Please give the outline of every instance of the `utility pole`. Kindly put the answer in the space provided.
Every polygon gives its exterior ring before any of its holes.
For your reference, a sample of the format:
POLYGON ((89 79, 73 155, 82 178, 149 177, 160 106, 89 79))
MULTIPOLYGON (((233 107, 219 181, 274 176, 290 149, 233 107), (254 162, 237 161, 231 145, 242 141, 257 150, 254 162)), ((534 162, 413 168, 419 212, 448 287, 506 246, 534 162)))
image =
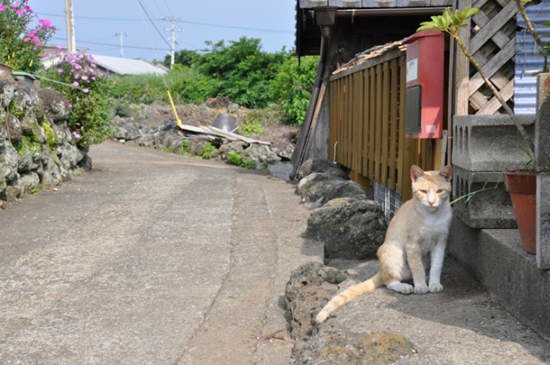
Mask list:
POLYGON ((181 31, 182 33, 183 29, 177 27, 177 18, 175 17, 166 17, 162 19, 171 22, 171 27, 169 28, 165 28, 166 31, 170 31, 171 33, 171 51, 170 49, 171 61, 170 65, 172 69, 175 63, 175 55, 177 42, 176 37, 176 33, 181 31))
POLYGON ((123 57, 124 57, 124 38, 127 37, 127 33, 125 32, 118 32, 114 35, 119 37, 120 51, 120 56, 123 57))
POLYGON ((67 48, 69 52, 76 52, 76 43, 74 27, 73 0, 65 0, 65 13, 66 17, 67 39, 67 48))

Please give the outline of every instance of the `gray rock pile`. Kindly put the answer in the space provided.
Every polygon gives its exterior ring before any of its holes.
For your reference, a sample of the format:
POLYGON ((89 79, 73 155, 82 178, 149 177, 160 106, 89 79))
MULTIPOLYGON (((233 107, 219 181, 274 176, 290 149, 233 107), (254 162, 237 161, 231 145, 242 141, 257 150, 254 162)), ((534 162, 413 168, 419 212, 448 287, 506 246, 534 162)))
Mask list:
POLYGON ((91 168, 91 162, 85 150, 79 148, 75 137, 67 126, 70 109, 69 104, 63 96, 51 89, 38 89, 28 84, 9 80, 0 79, 0 199, 11 201, 20 198, 24 193, 33 192, 41 185, 54 186, 85 169, 91 168))
MULTIPOLYGON (((223 138, 185 132, 179 129, 174 123, 172 113, 167 105, 153 104, 117 108, 116 113, 112 121, 115 127, 114 138, 122 142, 129 142, 144 146, 185 154, 225 160, 228 154, 232 152, 239 155, 245 161, 253 162, 258 168, 281 161, 286 161, 290 159, 295 145, 289 140, 282 142, 280 137, 272 146, 253 143, 251 144, 239 141, 231 141, 223 138), (211 150, 207 156, 203 155, 207 144, 211 150)), ((205 104, 201 105, 184 105, 178 106, 178 112, 185 124, 200 126, 214 125, 223 130, 234 129, 240 119, 244 118, 245 112, 234 104, 230 104, 233 114, 220 113, 205 104)))
POLYGON ((368 199, 366 191, 357 183, 347 179, 347 172, 331 162, 320 160, 308 160, 297 170, 296 177, 301 177, 297 185, 296 191, 301 197, 304 204, 313 209, 308 220, 308 225, 304 235, 323 242, 325 250, 325 260, 336 258, 349 259, 363 259, 374 256, 378 247, 382 244, 387 227, 387 222, 383 212, 378 203, 368 199))

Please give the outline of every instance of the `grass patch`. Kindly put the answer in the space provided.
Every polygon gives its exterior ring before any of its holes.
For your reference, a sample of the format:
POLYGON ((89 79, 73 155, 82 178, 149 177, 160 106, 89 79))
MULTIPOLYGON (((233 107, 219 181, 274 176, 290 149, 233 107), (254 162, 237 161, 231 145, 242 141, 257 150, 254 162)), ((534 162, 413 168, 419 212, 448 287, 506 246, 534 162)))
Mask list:
POLYGON ((246 159, 241 155, 236 152, 232 151, 230 151, 227 155, 226 159, 226 163, 237 166, 243 167, 249 169, 255 169, 257 164, 253 161, 246 159))
POLYGON ((212 143, 208 142, 205 146, 203 150, 203 152, 201 156, 204 159, 208 160, 212 158, 212 155, 215 150, 216 152, 216 148, 212 143))

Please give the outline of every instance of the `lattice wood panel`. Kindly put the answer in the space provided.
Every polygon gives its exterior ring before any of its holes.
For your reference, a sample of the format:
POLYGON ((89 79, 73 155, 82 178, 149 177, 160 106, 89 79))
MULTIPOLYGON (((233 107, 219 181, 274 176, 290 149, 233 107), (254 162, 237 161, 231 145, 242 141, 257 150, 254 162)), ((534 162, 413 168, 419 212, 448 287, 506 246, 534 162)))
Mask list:
MULTIPOLYGON (((511 0, 462 0, 458 2, 461 8, 469 4, 480 9, 479 13, 473 17, 469 33, 463 34, 470 51, 481 66, 484 72, 491 80, 507 102, 513 109, 514 71, 515 39, 516 23, 515 16, 517 11, 515 2, 511 0)), ((458 94, 467 97, 467 114, 487 115, 498 114, 502 112, 500 104, 490 90, 484 83, 481 77, 474 67, 470 66, 468 72, 469 82, 461 84, 467 89, 458 94)))

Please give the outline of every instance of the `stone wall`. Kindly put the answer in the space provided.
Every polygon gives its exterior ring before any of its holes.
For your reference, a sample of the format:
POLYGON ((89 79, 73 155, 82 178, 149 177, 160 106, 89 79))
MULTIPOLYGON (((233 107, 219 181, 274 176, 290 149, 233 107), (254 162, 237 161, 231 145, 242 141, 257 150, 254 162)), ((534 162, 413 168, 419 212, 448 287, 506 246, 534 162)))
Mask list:
POLYGON ((54 186, 86 169, 91 168, 91 162, 86 152, 77 146, 77 140, 67 125, 70 109, 69 103, 57 92, 51 89, 39 89, 29 83, 0 79, 0 200, 12 200, 19 199, 24 193, 31 193, 43 186, 54 186))

